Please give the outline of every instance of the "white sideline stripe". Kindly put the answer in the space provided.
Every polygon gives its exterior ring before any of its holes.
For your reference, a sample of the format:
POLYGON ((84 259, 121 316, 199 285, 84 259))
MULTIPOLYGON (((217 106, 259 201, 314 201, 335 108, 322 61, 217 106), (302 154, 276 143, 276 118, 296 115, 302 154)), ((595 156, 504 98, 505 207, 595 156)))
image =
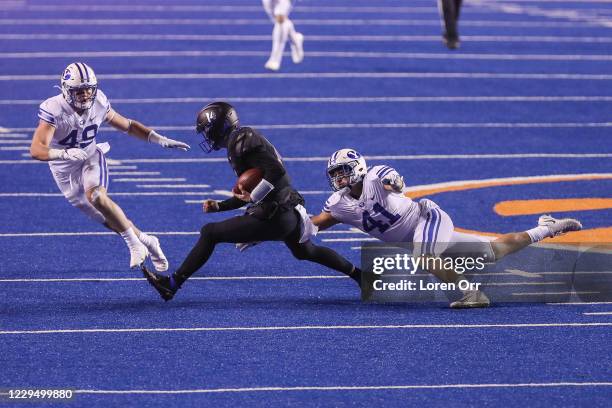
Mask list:
POLYGON ((376 238, 365 237, 363 238, 338 238, 326 239, 322 239, 322 242, 351 242, 362 241, 360 242, 380 241, 376 238))
POLYGON ((370 385, 340 386, 307 386, 285 387, 276 386, 260 387, 192 389, 168 390, 91 390, 75 390, 75 394, 113 394, 117 395, 144 394, 168 394, 172 395, 181 394, 228 393, 261 392, 292 392, 315 391, 339 391, 396 390, 451 389, 499 388, 529 388, 552 387, 594 387, 611 386, 612 382, 556 382, 552 383, 510 383, 454 384, 404 385, 378 385, 374 386, 370 385))
POLYGON ((205 184, 153 184, 139 185, 141 184, 135 186, 138 188, 192 188, 209 188, 210 186, 211 185, 205 184))
POLYGON ((132 165, 117 165, 108 163, 108 169, 112 171, 116 169, 119 170, 134 170, 138 168, 138 166, 132 165))
POLYGON ((543 275, 538 273, 529 272, 521 270, 515 269, 506 269, 505 272, 509 273, 509 274, 523 277, 534 278, 543 278, 543 275))
POLYGON ((549 305, 561 306, 568 305, 578 305, 582 306, 589 305, 612 304, 612 302, 562 302, 558 303, 546 303, 549 305))
MULTIPOLYGON (((387 156, 364 156, 369 160, 448 160, 463 159, 467 160, 484 159, 512 159, 535 158, 557 158, 580 159, 608 158, 612 157, 612 153, 583 153, 579 154, 565 153, 525 153, 523 154, 477 154, 443 155, 407 155, 395 156, 391 155, 387 156)), ((165 159, 161 158, 155 159, 121 159, 120 162, 128 163, 226 163, 228 159, 222 158, 201 158, 179 159, 165 159)), ((284 157, 282 161, 289 162, 327 162, 329 157, 284 157)), ((0 160, 0 164, 40 164, 45 163, 40 161, 23 159, 21 160, 0 160)), ((144 182, 159 181, 185 181, 185 179, 160 179, 148 178, 146 179, 129 179, 129 181, 140 181, 144 182)), ((327 192, 325 191, 310 193, 317 194, 327 192)), ((123 181, 123 179, 115 179, 114 181, 123 181)), ((154 127, 159 130, 162 127, 154 127)))
POLYGON ((605 315, 612 315, 612 312, 586 312, 581 314, 586 315, 598 315, 596 316, 605 315))
POLYGON ((0 147, 0 151, 23 151, 30 150, 30 147, 28 146, 10 146, 8 147, 0 147))
MULTIPOLYGON (((397 96, 395 97, 198 97, 176 98, 116 98, 111 101, 115 104, 147 104, 170 103, 206 103, 212 100, 230 100, 236 103, 383 103, 414 102, 420 103, 425 102, 607 102, 612 101, 612 96, 397 96)), ((33 99, 1 99, 0 105, 39 105, 41 100, 33 99)))
MULTIPOLYGON (((262 35, 188 34, 72 34, 45 34, 41 33, 31 34, 19 34, 0 34, 0 40, 24 40, 28 41, 35 40, 49 40, 90 41, 94 40, 119 41, 201 41, 205 42, 214 41, 220 42, 224 41, 237 42, 270 42, 270 34, 262 35)), ((592 44, 596 43, 605 44, 612 43, 612 37, 562 36, 532 36, 524 35, 520 36, 462 35, 460 40, 468 42, 510 42, 533 43, 539 42, 544 43, 585 43, 592 44)), ((308 35, 308 42, 395 42, 440 42, 440 35, 308 35)), ((307 51, 306 55, 311 55, 307 51)))
POLYGON ((293 331, 316 330, 363 330, 396 329, 452 329, 517 328, 562 327, 607 327, 612 326, 612 322, 597 322, 591 323, 570 322, 566 323, 532 323, 500 324, 420 324, 398 325, 328 325, 306 326, 271 326, 249 327, 194 327, 190 328, 186 327, 172 328, 124 328, 68 329, 46 330, 10 330, 0 331, 0 335, 23 334, 53 334, 76 333, 132 333, 136 332, 140 333, 155 332, 215 332, 238 331, 293 331))
POLYGON ((166 182, 175 181, 182 182, 186 181, 186 178, 118 178, 113 180, 115 182, 166 182))
POLYGON ((160 175, 161 173, 157 171, 121 171, 115 172, 111 166, 109 174, 110 176, 125 175, 141 176, 150 175, 160 175))
MULTIPOLYGON (((115 236, 116 233, 108 231, 91 231, 87 232, 43 232, 21 233, 0 233, 0 237, 46 237, 69 236, 115 236)), ((180 236, 199 235, 201 231, 148 231, 147 234, 163 236, 180 236)), ((320 231, 319 234, 366 234, 356 228, 352 228, 347 230, 332 230, 320 231)))
POLYGON ((0 133, 0 139, 9 138, 25 138, 29 137, 29 135, 22 133, 0 133))
POLYGON ((0 139, 0 144, 29 144, 32 142, 28 139, 16 140, 6 140, 0 139))
MULTIPOLYGON (((348 278, 348 276, 342 275, 314 275, 310 276, 231 276, 209 277, 191 277, 190 280, 213 281, 230 281, 253 280, 287 280, 322 279, 341 279, 348 278)), ((146 281, 146 278, 34 278, 30 279, 0 279, 0 283, 36 283, 59 282, 135 282, 146 281)))
POLYGON ((607 179, 612 178, 612 173, 584 173, 582 174, 566 174, 550 175, 528 176, 513 177, 472 180, 462 180, 423 185, 411 186, 406 189, 406 192, 417 191, 425 189, 433 189, 451 187, 458 185, 464 185, 472 183, 476 184, 505 181, 523 181, 536 180, 559 179, 563 181, 581 180, 585 177, 591 177, 597 179, 607 179))
MULTIPOLYGON (((574 74, 552 73, 548 74, 532 73, 503 73, 459 72, 443 73, 429 72, 413 73, 409 72, 397 73, 392 72, 364 73, 351 72, 339 73, 282 73, 194 73, 176 74, 172 73, 162 74, 102 74, 97 77, 106 80, 147 80, 152 79, 161 80, 166 79, 183 80, 224 79, 228 80, 235 79, 369 79, 487 79, 532 80, 612 80, 612 74, 574 74)), ((16 81, 57 80, 56 75, 0 75, 0 81, 16 81)))
POLYGON ((598 294, 601 292, 587 291, 565 291, 561 292, 530 292, 516 293, 512 293, 513 296, 531 296, 552 295, 569 295, 573 294, 577 295, 588 294, 598 294))
MULTIPOLYGON (((612 56, 604 54, 506 54, 484 53, 463 53, 459 54, 439 53, 348 51, 310 51, 305 54, 310 58, 363 58, 420 59, 483 60, 497 60, 510 61, 514 60, 561 61, 607 61, 612 60, 612 56)), ((189 51, 185 50, 181 51, 101 51, 57 52, 42 52, 0 53, 0 57, 9 58, 97 58, 164 57, 266 57, 270 53, 263 51, 189 51)), ((320 73, 284 73, 199 73, 135 74, 131 73, 119 74, 107 74, 97 75, 102 79, 201 79, 222 77, 226 79, 247 78, 317 78, 320 73)), ((339 77, 346 77, 346 75, 377 75, 382 78, 398 76, 388 76, 401 74, 414 76, 419 75, 424 78, 434 78, 444 74, 454 78, 474 78, 466 75, 483 75, 471 73, 354 73, 322 73, 322 78, 339 77)), ((56 75, 2 75, 1 80, 37 80, 56 79, 56 75)), ((546 79, 546 74, 536 74, 488 73, 500 78, 546 79), (540 78, 530 78, 535 75, 540 78)), ((579 74, 555 74, 559 76, 580 78, 599 75, 579 74)))
MULTIPOLYGON (((204 26, 209 25, 234 25, 238 26, 242 25, 251 26, 258 25, 269 26, 270 22, 265 19, 87 19, 87 25, 124 25, 128 26, 141 25, 177 25, 181 26, 190 25, 204 26)), ((440 19, 423 20, 419 19, 295 19, 290 19, 298 26, 304 25, 313 26, 360 26, 369 25, 392 26, 440 26, 440 19)), ((480 20, 462 20, 461 25, 465 27, 518 27, 545 28, 578 28, 591 25, 587 22, 566 22, 532 21, 480 20)), ((83 19, 62 19, 0 19, 0 25, 53 25, 62 26, 83 24, 83 19)))

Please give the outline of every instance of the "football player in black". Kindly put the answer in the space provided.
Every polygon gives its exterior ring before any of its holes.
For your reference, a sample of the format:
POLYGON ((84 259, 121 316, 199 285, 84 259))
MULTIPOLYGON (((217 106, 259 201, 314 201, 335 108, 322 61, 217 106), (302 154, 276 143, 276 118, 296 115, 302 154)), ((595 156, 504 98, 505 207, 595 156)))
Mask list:
POLYGON ((452 50, 459 48, 460 43, 457 25, 458 25, 458 21, 462 4, 462 0, 438 0, 438 7, 444 24, 445 30, 443 34, 443 38, 447 47, 452 50))
POLYGON ((180 267, 170 276, 155 273, 143 267, 143 272, 148 281, 160 294, 165 301, 170 300, 185 281, 206 263, 218 243, 246 243, 264 241, 283 241, 295 258, 315 262, 344 273, 360 284, 361 270, 329 248, 315 245, 303 235, 302 218, 295 206, 304 205, 304 199, 292 186, 279 154, 269 141, 253 128, 240 126, 238 116, 235 110, 230 104, 223 102, 213 102, 204 107, 197 115, 196 130, 204 139, 200 146, 207 152, 224 148, 227 152, 228 161, 238 177, 250 168, 260 168, 263 173, 263 179, 250 193, 243 191, 224 201, 206 200, 203 205, 204 212, 226 211, 240 208, 249 203, 246 213, 218 222, 205 224, 201 231, 200 238, 180 267))

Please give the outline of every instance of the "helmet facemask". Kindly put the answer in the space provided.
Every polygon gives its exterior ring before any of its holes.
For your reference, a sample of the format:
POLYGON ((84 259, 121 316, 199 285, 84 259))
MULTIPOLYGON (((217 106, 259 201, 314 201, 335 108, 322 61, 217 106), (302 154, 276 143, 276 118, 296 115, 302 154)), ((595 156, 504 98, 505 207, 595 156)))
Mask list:
POLYGON ((76 110, 86 110, 92 107, 96 97, 97 91, 97 84, 93 85, 84 84, 84 85, 77 87, 71 87, 65 84, 62 89, 65 100, 76 110))
POLYGON ((363 176, 359 175, 355 170, 359 165, 359 161, 355 160, 350 162, 338 164, 328 167, 327 172, 328 178, 330 185, 334 191, 338 191, 344 188, 352 186, 363 180, 363 176), (347 181, 343 183, 344 179, 347 181))

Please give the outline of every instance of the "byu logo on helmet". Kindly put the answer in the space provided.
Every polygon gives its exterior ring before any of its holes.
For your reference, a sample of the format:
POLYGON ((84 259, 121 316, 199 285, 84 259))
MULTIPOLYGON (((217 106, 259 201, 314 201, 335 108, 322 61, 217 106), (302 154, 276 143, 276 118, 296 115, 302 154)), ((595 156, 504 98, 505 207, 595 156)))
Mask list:
POLYGON ((353 149, 342 149, 333 153, 328 162, 327 171, 328 180, 332 188, 336 191, 349 187, 363 180, 367 172, 367 168, 365 160, 358 152, 353 149))
POLYGON ((63 96, 67 103, 72 106, 75 110, 85 110, 91 108, 95 100, 97 91, 97 79, 93 69, 84 63, 77 62, 71 64, 65 69, 61 78, 61 88, 63 96))

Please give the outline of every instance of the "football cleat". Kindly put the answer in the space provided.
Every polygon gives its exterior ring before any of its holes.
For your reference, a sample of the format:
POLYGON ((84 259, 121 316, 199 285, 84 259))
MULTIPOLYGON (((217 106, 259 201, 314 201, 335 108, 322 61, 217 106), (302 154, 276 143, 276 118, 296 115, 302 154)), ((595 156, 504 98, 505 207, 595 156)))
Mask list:
POLYGON ((274 71, 278 71, 280 68, 280 63, 275 61, 269 60, 268 60, 265 65, 264 67, 269 70, 274 71))
POLYGON ((474 290, 464 295, 461 299, 450 304, 450 308, 456 309, 469 308, 482 308, 490 306, 490 301, 487 296, 482 291, 474 290))
POLYGON ((130 268, 135 268, 141 266, 145 261, 149 253, 145 245, 139 242, 138 241, 138 245, 132 246, 128 246, 130 253, 130 268))
POLYGON ((540 226, 547 226, 550 230, 552 237, 568 233, 566 232, 578 231, 582 229, 582 224, 578 220, 569 218, 560 219, 556 219, 549 215, 543 215, 539 217, 538 224, 540 226))
POLYGON ((150 254, 150 257, 156 271, 160 272, 164 272, 168 270, 169 263, 161 248, 160 243, 158 238, 154 236, 150 236, 150 241, 149 245, 145 244, 150 254))
POLYGON ((146 266, 141 264, 141 269, 145 278, 146 278, 150 285, 154 287, 161 296, 163 300, 168 301, 172 299, 178 290, 178 287, 174 285, 170 277, 153 272, 148 270, 146 266))
POLYGON ((302 62, 304 58, 303 44, 304 40, 304 36, 300 33, 296 33, 295 36, 294 42, 291 42, 290 46, 291 50, 292 61, 296 64, 298 64, 302 62))

